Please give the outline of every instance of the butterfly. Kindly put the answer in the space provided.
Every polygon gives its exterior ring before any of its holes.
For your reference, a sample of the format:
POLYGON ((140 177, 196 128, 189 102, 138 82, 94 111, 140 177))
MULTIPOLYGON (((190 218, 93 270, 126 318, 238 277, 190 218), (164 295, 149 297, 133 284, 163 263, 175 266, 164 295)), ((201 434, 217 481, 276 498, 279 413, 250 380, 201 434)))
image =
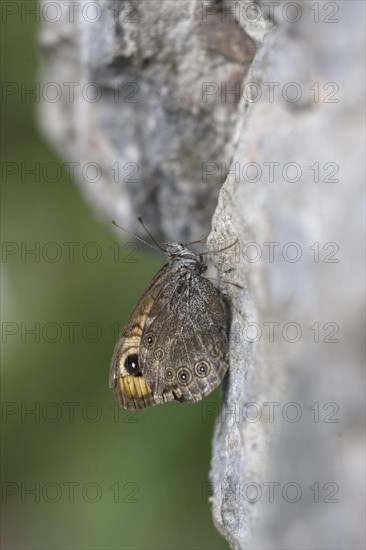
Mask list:
POLYGON ((140 298, 118 337, 111 361, 109 382, 119 404, 126 409, 136 410, 173 400, 189 403, 195 403, 211 393, 221 382, 228 368, 228 346, 226 317, 220 293, 208 279, 203 276, 207 268, 202 255, 197 254, 185 245, 178 243, 167 243, 165 251, 170 261, 158 272, 140 298))

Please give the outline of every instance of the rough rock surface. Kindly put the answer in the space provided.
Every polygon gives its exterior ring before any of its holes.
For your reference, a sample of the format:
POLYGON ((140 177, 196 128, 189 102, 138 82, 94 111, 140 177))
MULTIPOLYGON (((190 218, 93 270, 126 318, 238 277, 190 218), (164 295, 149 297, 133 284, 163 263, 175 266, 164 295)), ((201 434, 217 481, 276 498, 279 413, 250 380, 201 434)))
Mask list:
POLYGON ((254 25, 247 25, 248 33, 230 12, 223 19, 218 4, 196 0, 144 0, 133 2, 121 0, 100 0, 87 9, 83 9, 83 2, 75 2, 74 10, 66 10, 63 1, 59 0, 64 18, 57 24, 44 22, 40 36, 45 62, 42 77, 45 82, 59 82, 64 101, 42 103, 41 118, 43 130, 63 156, 76 163, 75 172, 93 206, 138 234, 141 230, 136 217, 141 215, 156 237, 186 242, 208 235, 220 188, 224 180, 235 150, 239 88, 265 31, 264 20, 254 25))
POLYGON ((362 366, 362 334, 364 326, 362 311, 364 247, 362 243, 363 225, 363 128, 364 106, 363 32, 364 6, 358 2, 334 2, 336 23, 326 23, 324 5, 320 3, 320 21, 314 22, 314 4, 301 3, 301 16, 296 24, 284 20, 279 9, 275 30, 268 34, 252 65, 247 81, 257 83, 262 97, 246 103, 240 137, 232 168, 221 192, 210 239, 213 248, 223 241, 239 239, 239 258, 228 251, 217 258, 221 279, 230 279, 244 286, 243 291, 231 285, 223 285, 232 313, 230 374, 223 395, 223 412, 217 421, 211 470, 213 512, 216 525, 234 548, 361 548, 364 544, 362 529, 364 508, 363 493, 364 468, 361 448, 364 423, 364 376, 362 366), (272 99, 265 83, 275 83, 272 99))

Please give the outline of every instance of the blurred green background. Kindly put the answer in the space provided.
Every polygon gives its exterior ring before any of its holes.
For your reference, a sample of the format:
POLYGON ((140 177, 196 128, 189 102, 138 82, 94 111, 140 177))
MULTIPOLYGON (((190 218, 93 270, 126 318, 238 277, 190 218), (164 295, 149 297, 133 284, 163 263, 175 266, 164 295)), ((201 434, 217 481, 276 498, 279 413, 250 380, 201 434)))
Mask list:
POLYGON ((115 262, 116 236, 109 225, 96 220, 65 171, 60 180, 52 183, 23 170, 53 162, 63 163, 36 132, 34 96, 21 97, 21 84, 32 86, 37 74, 37 24, 31 15, 23 23, 19 16, 2 18, 2 82, 15 84, 20 90, 2 100, 2 423, 2 549, 219 549, 228 547, 212 525, 210 505, 206 497, 213 425, 219 404, 219 390, 197 405, 167 404, 131 414, 118 408, 108 385, 108 371, 117 328, 123 323, 140 295, 165 258, 148 256, 141 248, 134 263, 125 262, 128 252, 120 242, 120 260, 115 262), (68 251, 68 242, 77 243, 73 262, 68 251), (101 258, 91 262, 96 250, 101 258))

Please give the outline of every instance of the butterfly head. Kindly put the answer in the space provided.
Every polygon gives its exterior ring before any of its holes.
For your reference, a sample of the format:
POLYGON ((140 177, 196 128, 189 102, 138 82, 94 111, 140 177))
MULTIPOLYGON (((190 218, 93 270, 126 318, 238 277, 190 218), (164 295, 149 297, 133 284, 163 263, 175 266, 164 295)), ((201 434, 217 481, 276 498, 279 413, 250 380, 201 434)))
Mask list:
POLYGON ((195 253, 185 245, 178 243, 166 243, 166 251, 170 258, 172 268, 177 270, 185 268, 200 274, 206 271, 207 267, 201 255, 195 253))

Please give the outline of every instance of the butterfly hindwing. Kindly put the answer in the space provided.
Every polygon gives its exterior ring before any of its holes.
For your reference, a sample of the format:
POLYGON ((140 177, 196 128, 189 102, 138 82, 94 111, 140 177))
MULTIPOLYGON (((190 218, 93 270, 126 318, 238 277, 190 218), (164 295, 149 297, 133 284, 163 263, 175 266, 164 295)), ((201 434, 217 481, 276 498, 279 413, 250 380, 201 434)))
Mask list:
POLYGON ((161 304, 158 300, 153 304, 144 327, 140 349, 140 361, 145 378, 155 395, 170 397, 185 402, 196 402, 212 391, 221 381, 227 368, 227 353, 226 322, 223 308, 219 294, 210 281, 197 274, 184 274, 167 282, 164 291, 165 302, 161 304))

